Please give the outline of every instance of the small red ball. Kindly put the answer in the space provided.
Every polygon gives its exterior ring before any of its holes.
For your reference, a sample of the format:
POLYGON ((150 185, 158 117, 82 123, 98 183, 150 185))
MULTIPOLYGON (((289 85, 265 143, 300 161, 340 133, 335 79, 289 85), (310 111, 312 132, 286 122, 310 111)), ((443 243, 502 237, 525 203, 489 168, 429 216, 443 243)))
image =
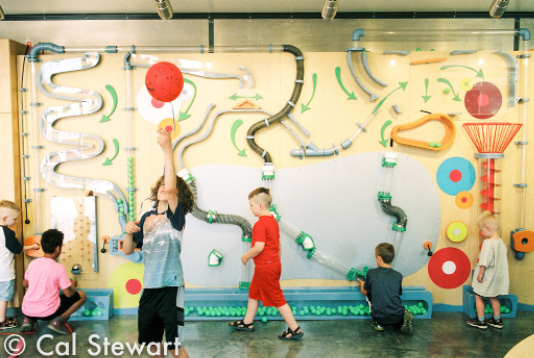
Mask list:
POLYGON ((147 72, 145 79, 145 84, 148 91, 153 98, 162 102, 170 102, 176 99, 180 94, 184 85, 183 75, 177 66, 169 62, 162 61, 151 66, 147 72))

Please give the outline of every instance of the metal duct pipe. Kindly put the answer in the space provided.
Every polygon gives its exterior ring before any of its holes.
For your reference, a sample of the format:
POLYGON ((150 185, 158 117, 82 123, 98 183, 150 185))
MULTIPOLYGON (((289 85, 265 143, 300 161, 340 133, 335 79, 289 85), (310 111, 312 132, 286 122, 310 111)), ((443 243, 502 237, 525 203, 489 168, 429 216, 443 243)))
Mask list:
POLYGON ((507 0, 494 0, 490 8, 489 13, 491 17, 496 18, 500 18, 504 13, 508 5, 509 1, 507 0))
POLYGON ((160 18, 164 20, 168 20, 172 19, 173 15, 173 11, 170 2, 170 0, 155 0, 155 2, 158 14, 160 18))
POLYGON ((325 0, 325 3, 322 10, 322 18, 326 20, 333 20, 337 12, 337 1, 335 0, 325 0))

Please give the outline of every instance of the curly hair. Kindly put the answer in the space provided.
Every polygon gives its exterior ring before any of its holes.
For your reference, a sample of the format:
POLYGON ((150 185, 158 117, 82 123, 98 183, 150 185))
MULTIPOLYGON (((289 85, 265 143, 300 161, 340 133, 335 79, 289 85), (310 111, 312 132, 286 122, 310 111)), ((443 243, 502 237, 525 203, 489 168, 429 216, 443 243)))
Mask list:
MULTIPOLYGON (((176 187, 178 195, 178 200, 185 214, 186 214, 192 211, 194 206, 194 195, 189 186, 180 176, 176 176, 176 187)), ((157 181, 151 188, 152 202, 154 202, 157 208, 159 201, 157 197, 157 193, 162 183, 164 178, 160 177, 157 181)))

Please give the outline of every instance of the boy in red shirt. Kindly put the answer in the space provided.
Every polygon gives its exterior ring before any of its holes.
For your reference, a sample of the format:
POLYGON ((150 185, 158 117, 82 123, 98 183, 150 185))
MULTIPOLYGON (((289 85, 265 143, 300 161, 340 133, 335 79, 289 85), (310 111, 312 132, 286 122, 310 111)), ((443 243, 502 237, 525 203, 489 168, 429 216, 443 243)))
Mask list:
POLYGON ((259 218, 258 222, 254 225, 252 233, 252 248, 241 257, 242 262, 245 266, 250 258, 254 259, 255 269, 249 291, 249 297, 246 315, 243 320, 231 323, 230 326, 237 330, 254 331, 254 318, 259 307, 259 301, 263 302, 263 306, 272 306, 276 307, 288 326, 287 330, 281 333, 278 338, 285 340, 299 340, 304 334, 298 325, 283 295, 280 285, 281 267, 280 254, 281 250, 279 228, 277 221, 271 214, 269 210, 272 200, 269 189, 260 187, 252 191, 248 197, 252 213, 259 218))

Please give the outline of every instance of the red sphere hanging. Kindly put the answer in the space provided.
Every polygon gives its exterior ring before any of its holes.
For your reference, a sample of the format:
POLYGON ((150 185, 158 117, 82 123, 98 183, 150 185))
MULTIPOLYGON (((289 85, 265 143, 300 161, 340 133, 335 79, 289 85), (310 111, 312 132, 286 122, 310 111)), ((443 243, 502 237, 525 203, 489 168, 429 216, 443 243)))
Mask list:
POLYGON ((162 102, 170 102, 176 99, 180 94, 184 85, 183 75, 177 66, 169 62, 163 61, 155 64, 149 68, 145 78, 145 84, 148 91, 153 98, 162 102))

